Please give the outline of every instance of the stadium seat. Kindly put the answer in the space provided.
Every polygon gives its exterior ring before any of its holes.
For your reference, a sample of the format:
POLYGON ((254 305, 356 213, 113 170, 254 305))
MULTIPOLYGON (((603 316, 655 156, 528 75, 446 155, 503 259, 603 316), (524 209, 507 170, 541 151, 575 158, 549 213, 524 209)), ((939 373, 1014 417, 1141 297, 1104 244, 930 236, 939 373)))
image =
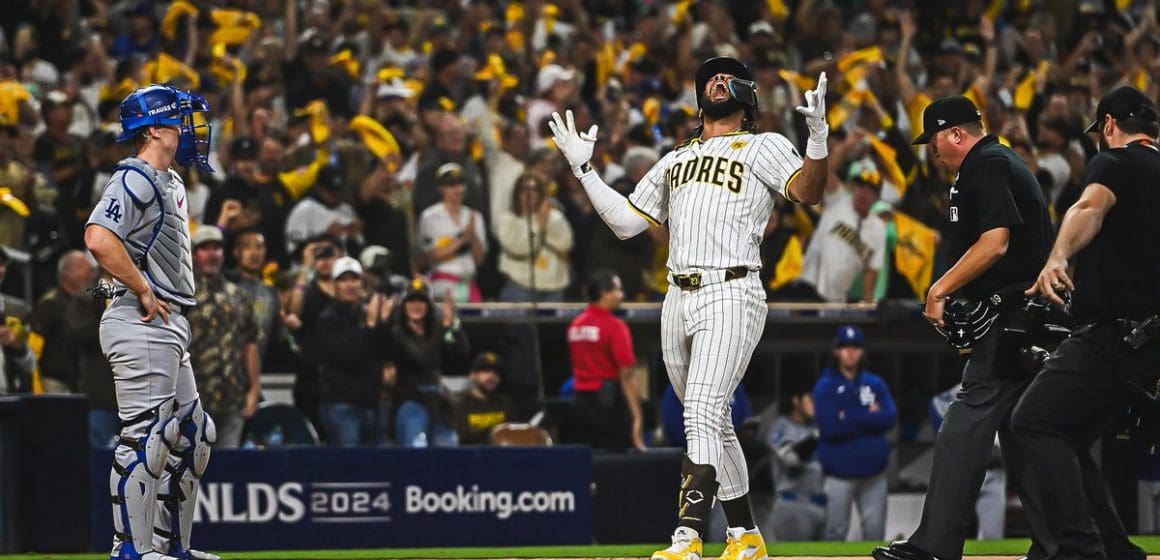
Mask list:
POLYGON ((551 437, 547 430, 541 427, 523 423, 506 422, 493 427, 490 435, 492 444, 500 446, 551 446, 553 442, 551 437))
POLYGON ((242 437, 243 447, 275 447, 301 445, 320 445, 320 440, 316 430, 307 417, 293 405, 285 403, 263 403, 244 426, 242 437))

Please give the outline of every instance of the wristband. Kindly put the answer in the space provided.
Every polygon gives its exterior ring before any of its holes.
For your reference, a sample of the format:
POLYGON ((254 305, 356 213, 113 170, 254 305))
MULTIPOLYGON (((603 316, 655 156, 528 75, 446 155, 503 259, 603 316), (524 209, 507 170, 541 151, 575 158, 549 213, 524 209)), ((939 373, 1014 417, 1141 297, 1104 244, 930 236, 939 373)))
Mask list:
POLYGON ((806 145, 805 155, 810 159, 817 160, 821 160, 828 157, 828 147, 826 141, 826 136, 822 136, 821 140, 816 140, 811 133, 806 145))
POLYGON ((578 178, 594 170, 593 169, 590 163, 586 161, 579 166, 573 168, 573 172, 574 176, 578 178))

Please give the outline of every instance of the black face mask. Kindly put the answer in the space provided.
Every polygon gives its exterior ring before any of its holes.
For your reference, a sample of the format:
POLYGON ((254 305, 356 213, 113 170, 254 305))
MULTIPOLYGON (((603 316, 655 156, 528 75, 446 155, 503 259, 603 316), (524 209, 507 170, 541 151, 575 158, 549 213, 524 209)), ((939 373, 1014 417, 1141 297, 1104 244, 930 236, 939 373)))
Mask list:
POLYGON ((724 118, 739 112, 744 111, 745 107, 743 104, 731 96, 724 100, 719 102, 713 102, 703 95, 701 97, 701 108, 707 118, 716 120, 724 118))

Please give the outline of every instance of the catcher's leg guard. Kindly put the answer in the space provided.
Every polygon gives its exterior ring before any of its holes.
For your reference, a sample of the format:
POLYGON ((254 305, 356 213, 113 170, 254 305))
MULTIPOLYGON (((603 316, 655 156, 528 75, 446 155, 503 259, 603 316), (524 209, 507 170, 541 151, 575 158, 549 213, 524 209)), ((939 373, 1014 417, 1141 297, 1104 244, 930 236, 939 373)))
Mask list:
POLYGON ((190 549, 190 537, 201 477, 209 461, 212 445, 216 440, 216 429, 211 417, 205 412, 198 399, 186 406, 178 416, 180 420, 180 439, 169 459, 161 478, 161 490, 158 496, 158 512, 154 532, 153 545, 155 549, 185 560, 217 560, 218 556, 190 549))
POLYGON ((159 478, 164 469, 172 448, 179 439, 178 421, 173 417, 174 402, 170 400, 131 419, 123 422, 118 446, 115 450, 110 482, 113 507, 114 541, 111 557, 117 560, 136 560, 151 553, 155 506, 159 478))

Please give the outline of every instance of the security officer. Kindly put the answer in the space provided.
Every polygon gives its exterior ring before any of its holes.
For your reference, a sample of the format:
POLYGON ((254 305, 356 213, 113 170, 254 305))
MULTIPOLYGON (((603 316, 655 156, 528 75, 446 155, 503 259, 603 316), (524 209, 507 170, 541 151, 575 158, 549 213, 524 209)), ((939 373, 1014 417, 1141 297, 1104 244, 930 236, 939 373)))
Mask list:
POLYGON ((1058 303, 1061 291, 1073 291, 1072 312, 1079 327, 1057 349, 1024 394, 1011 416, 1015 439, 1027 455, 1037 458, 1032 468, 1037 483, 1033 489, 1042 505, 1047 527, 1057 546, 1052 559, 1143 559, 1145 553, 1127 541, 1116 512, 1096 501, 1109 492, 1088 447, 1113 424, 1131 395, 1132 387, 1153 388, 1160 374, 1160 343, 1156 339, 1160 297, 1156 284, 1160 274, 1160 223, 1154 214, 1160 206, 1160 156, 1155 141, 1160 132, 1157 109, 1151 98, 1127 85, 1105 95, 1097 105, 1096 120, 1086 131, 1099 131, 1102 151, 1088 162, 1085 187, 1079 200, 1067 211, 1048 259, 1029 294, 1042 294, 1058 303), (1090 480, 1097 481, 1099 492, 1079 487, 1090 480), (1074 278, 1068 273, 1069 260, 1074 257, 1074 278))
MULTIPOLYGON (((1015 359, 997 358, 998 341, 1003 323, 1001 316, 1023 300, 1022 291, 1031 285, 1050 248, 1052 227, 1038 182, 1018 155, 985 131, 977 107, 964 96, 940 98, 929 105, 923 115, 924 132, 913 144, 929 144, 929 156, 958 176, 950 189, 949 212, 950 231, 946 242, 954 265, 929 289, 923 315, 948 336, 948 341, 969 355, 963 373, 963 390, 949 407, 935 444, 934 463, 920 524, 910 539, 875 549, 872 554, 876 560, 960 560, 973 509, 991 457, 993 442, 997 429, 1003 441, 1010 437, 1004 423, 1029 381, 1015 359), (948 304, 954 309, 981 309, 985 312, 966 325, 948 323, 943 316, 948 304)), ((1022 461, 1008 454, 1006 458, 1012 473, 1018 477, 1022 461)))

